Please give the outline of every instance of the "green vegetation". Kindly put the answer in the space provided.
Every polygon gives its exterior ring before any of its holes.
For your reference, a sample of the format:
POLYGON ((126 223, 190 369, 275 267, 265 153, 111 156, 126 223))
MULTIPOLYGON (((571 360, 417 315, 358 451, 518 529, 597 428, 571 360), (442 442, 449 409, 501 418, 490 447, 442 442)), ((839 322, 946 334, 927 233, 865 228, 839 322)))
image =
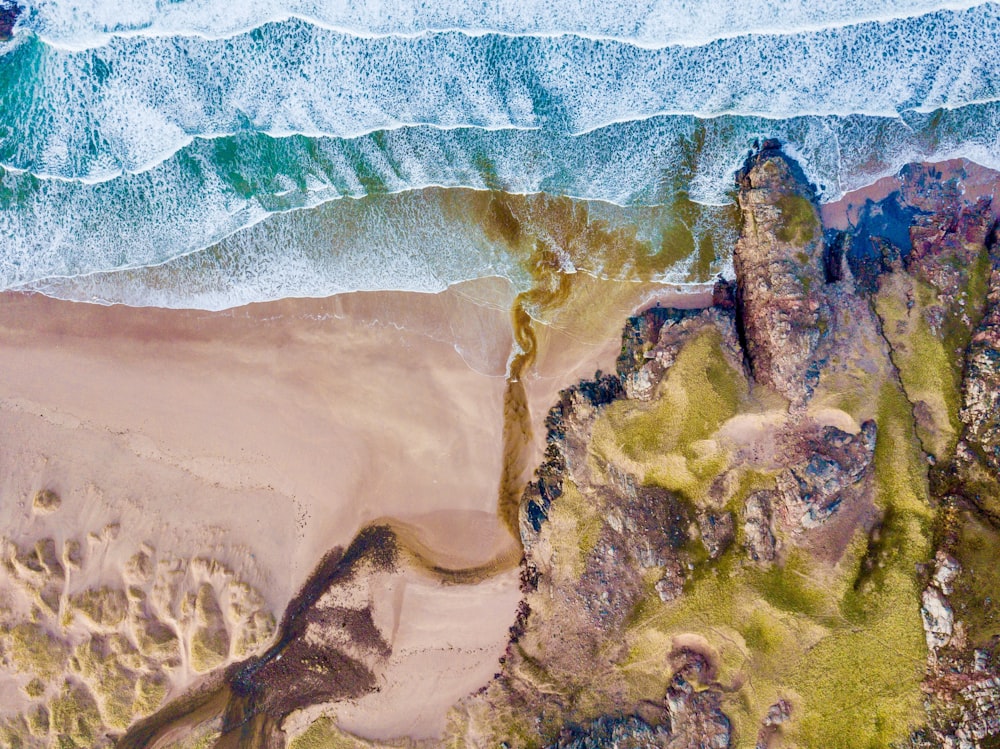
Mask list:
POLYGON ((722 352, 721 336, 715 328, 706 328, 685 344, 660 387, 658 396, 649 404, 620 401, 607 408, 594 424, 592 449, 599 458, 619 465, 649 483, 679 492, 695 503, 702 499, 711 483, 728 464, 729 457, 710 439, 725 421, 736 413, 747 392, 745 381, 727 362, 722 352))
POLYGON ((891 347, 893 361, 898 369, 908 399, 915 407, 917 434, 925 448, 940 459, 950 454, 954 449, 960 430, 958 415, 960 399, 961 365, 942 337, 934 333, 927 321, 928 310, 937 304, 936 293, 932 287, 901 273, 896 273, 884 280, 875 304, 877 313, 881 319, 884 333, 891 347))
POLYGON ((160 707, 168 692, 167 680, 161 673, 140 676, 135 685, 134 700, 132 707, 133 715, 142 716, 150 714, 160 707))
POLYGON ((127 669, 122 662, 125 648, 120 643, 111 643, 110 638, 92 637, 75 648, 71 664, 73 669, 88 685, 97 699, 104 722, 107 726, 123 729, 127 727, 133 718, 133 705, 135 697, 136 676, 127 669))
POLYGON ((54 491, 50 489, 38 490, 33 499, 33 508, 36 512, 43 513, 50 513, 55 511, 61 506, 61 500, 58 494, 54 491))
POLYGON ((127 599, 124 591, 117 588, 102 587, 98 589, 89 589, 75 595, 70 598, 71 607, 88 618, 93 625, 110 628, 119 626, 124 620, 127 612, 127 599))
POLYGON ((803 247, 815 239, 820 227, 819 218, 815 207, 809 199, 797 194, 785 194, 776 203, 781 215, 781 221, 776 230, 775 234, 780 241, 803 247))
POLYGON ((10 631, 10 652, 15 668, 23 672, 30 673, 44 681, 52 678, 64 670, 69 653, 67 646, 57 637, 38 624, 30 622, 22 622, 14 626, 10 631))
POLYGON ((772 566, 761 572, 756 581, 756 587, 765 601, 777 609, 793 613, 800 613, 812 616, 820 615, 827 606, 830 592, 816 585, 811 575, 814 566, 806 553, 794 549, 783 564, 772 566))
POLYGON ((84 686, 67 680, 63 685, 60 695, 50 703, 51 724, 52 730, 57 736, 60 749, 75 747, 86 749, 93 747, 102 723, 96 702, 84 686))
POLYGON ((560 566, 559 571, 566 582, 577 580, 583 575, 586 559, 597 543, 603 522, 592 501, 587 501, 571 481, 565 480, 563 487, 563 493, 551 508, 548 524, 548 532, 552 545, 560 550, 560 566))
POLYGON ((36 699, 40 697, 45 693, 46 687, 45 683, 37 677, 30 680, 24 687, 24 691, 28 696, 36 699))
POLYGON ((228 659, 230 650, 230 638, 222 612, 211 585, 206 583, 201 585, 197 593, 195 603, 195 616, 198 625, 191 639, 191 662, 194 669, 200 672, 206 672, 222 664, 228 659))
POLYGON ((37 705, 28 711, 26 718, 27 727, 29 732, 36 737, 44 737, 48 735, 50 726, 50 715, 48 709, 43 705, 37 705))
POLYGON ((255 652, 268 643, 274 634, 276 627, 274 616, 269 611, 254 611, 248 615, 237 629, 234 640, 233 650, 236 657, 244 657, 255 652))
POLYGON ((962 514, 958 542, 953 553, 963 569, 954 584, 954 591, 950 597, 956 616, 966 623, 970 645, 983 646, 994 636, 1000 634, 1000 567, 997 563, 997 549, 1000 542, 1000 533, 989 524, 967 512, 962 514))
MULTIPOLYGON (((691 576, 682 597, 665 605, 651 589, 629 619, 625 636, 630 652, 620 667, 636 699, 659 699, 666 685, 664 666, 677 638, 699 638, 719 665, 719 683, 733 686, 724 699, 724 710, 734 723, 734 747, 754 747, 761 718, 779 697, 793 703, 793 719, 782 729, 793 746, 853 749, 884 747, 905 737, 921 717, 921 683, 926 663, 926 645, 919 612, 921 583, 915 569, 929 557, 933 514, 929 505, 926 464, 914 437, 913 411, 898 385, 883 384, 877 403, 878 440, 875 456, 875 497, 886 518, 872 540, 859 532, 835 566, 812 556, 804 547, 791 547, 781 562, 765 568, 750 563, 740 545, 741 537, 719 560, 703 560, 691 576)), ((666 380, 657 403, 639 406, 640 416, 632 416, 636 403, 621 404, 607 419, 622 459, 655 461, 655 450, 677 450, 685 438, 701 438, 739 407, 739 399, 715 398, 714 415, 697 419, 703 430, 689 425, 688 400, 675 392, 691 385, 704 388, 712 357, 721 362, 721 351, 688 346, 699 353, 697 368, 679 358, 677 384, 666 380), (638 440, 638 447, 629 452, 629 440, 638 440)), ((749 471, 742 475, 731 501, 774 483, 770 476, 749 471)), ((608 435, 595 431, 595 444, 608 455, 608 435)), ((690 402, 708 402, 704 395, 690 402)))
POLYGON ((330 717, 322 717, 312 723, 306 731, 289 741, 288 749, 376 749, 377 745, 357 738, 340 730, 330 717))
POLYGON ((171 742, 166 745, 166 749, 213 749, 220 738, 222 734, 212 725, 204 725, 198 727, 191 733, 178 742, 171 742))

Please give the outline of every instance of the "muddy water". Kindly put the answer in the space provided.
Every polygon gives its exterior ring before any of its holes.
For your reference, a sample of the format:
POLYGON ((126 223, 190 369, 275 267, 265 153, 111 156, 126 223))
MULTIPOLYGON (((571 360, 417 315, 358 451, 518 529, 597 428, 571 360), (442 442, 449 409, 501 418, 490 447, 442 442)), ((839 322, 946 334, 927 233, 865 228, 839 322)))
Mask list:
MULTIPOLYGON (((263 656, 231 666, 204 687, 173 702, 152 717, 135 725, 121 741, 120 747, 165 747, 213 722, 222 732, 215 749, 267 749, 284 746, 284 735, 279 726, 285 716, 297 708, 361 695, 376 687, 377 677, 364 664, 344 655, 336 672, 339 683, 328 683, 321 693, 309 694, 284 666, 292 661, 316 601, 337 582, 353 575, 353 562, 376 547, 390 549, 393 563, 403 563, 447 584, 473 585, 517 566, 521 555, 518 514, 521 496, 537 460, 539 441, 533 430, 532 387, 540 354, 551 355, 554 336, 581 336, 592 330, 616 341, 622 315, 643 291, 657 288, 655 280, 675 258, 673 250, 638 239, 634 228, 611 228, 606 221, 592 217, 584 204, 566 199, 516 196, 483 192, 467 194, 462 202, 466 222, 471 215, 495 241, 502 242, 530 281, 514 298, 509 315, 516 348, 509 362, 503 414, 501 474, 498 478, 498 516, 510 534, 510 542, 486 562, 464 567, 443 562, 415 528, 387 518, 361 532, 348 550, 330 552, 286 609, 278 640, 263 656), (285 657, 281 670, 275 665, 285 657)), ((362 633, 361 639, 379 639, 378 631, 362 633)))

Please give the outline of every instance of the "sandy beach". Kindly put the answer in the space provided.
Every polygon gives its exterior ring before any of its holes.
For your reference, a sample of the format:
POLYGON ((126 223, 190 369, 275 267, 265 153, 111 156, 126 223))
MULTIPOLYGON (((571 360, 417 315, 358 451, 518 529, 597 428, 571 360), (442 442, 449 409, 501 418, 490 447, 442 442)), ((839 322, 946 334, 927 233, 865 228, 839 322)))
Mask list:
MULTIPOLYGON (((360 735, 428 737, 441 732, 447 706, 492 676, 517 604, 517 543, 496 519, 505 376, 513 345, 509 313, 514 293, 507 281, 486 279, 456 286, 441 294, 357 293, 320 300, 289 300, 215 313, 78 304, 34 295, 6 294, 0 297, 0 430, 1 518, 9 536, 22 546, 43 538, 85 542, 91 558, 67 581, 67 595, 120 580, 124 565, 143 543, 161 558, 211 557, 260 592, 275 618, 326 550, 349 543, 359 528, 378 518, 403 521, 442 567, 463 568, 499 560, 498 575, 477 585, 450 587, 423 577, 385 599, 400 643, 387 680, 394 689, 347 709, 344 722, 360 735), (407 712, 398 696, 422 677, 441 683, 440 698, 407 712), (31 499, 39 489, 52 489, 62 497, 61 508, 50 515, 32 511, 31 499), (380 718, 390 705, 398 716, 391 724, 380 718), (478 626, 465 626, 473 613, 478 626)), ((534 466, 544 441, 544 415, 560 390, 599 368, 613 369, 625 315, 658 298, 675 299, 674 291, 652 284, 598 282, 586 277, 568 302, 539 326, 537 366, 525 377, 533 425, 526 464, 534 466)), ((187 663, 173 675, 172 694, 191 684, 198 674, 187 663)), ((704 294, 687 294, 681 303, 704 304, 704 294)))

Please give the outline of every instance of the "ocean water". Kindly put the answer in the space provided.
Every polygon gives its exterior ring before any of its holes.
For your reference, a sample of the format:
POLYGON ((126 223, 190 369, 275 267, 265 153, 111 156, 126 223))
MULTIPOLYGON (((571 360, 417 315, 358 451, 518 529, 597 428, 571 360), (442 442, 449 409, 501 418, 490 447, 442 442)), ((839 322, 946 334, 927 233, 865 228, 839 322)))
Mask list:
POLYGON ((628 269, 675 282, 697 281, 726 270, 730 243, 733 174, 757 139, 776 136, 799 161, 826 201, 917 161, 961 157, 1000 169, 1000 6, 991 3, 881 2, 651 1, 622 9, 598 2, 371 2, 148 0, 128 3, 25 0, 12 40, 0 46, 0 288, 26 288, 72 299, 215 309, 286 296, 320 296, 352 289, 436 290, 464 279, 496 274, 530 286, 524 251, 488 231, 482 194, 521 196, 519 219, 534 239, 566 254, 566 269, 621 276, 628 269), (568 251, 545 223, 566 199, 600 231, 635 233, 612 254, 583 246, 568 251))

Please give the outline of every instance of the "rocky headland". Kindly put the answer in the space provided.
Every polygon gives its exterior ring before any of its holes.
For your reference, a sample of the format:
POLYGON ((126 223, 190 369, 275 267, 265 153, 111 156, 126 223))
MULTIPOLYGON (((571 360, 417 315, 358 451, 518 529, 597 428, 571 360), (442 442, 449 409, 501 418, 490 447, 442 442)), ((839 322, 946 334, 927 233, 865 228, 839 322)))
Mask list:
POLYGON ((823 232, 811 186, 775 142, 766 142, 737 176, 742 226, 734 254, 735 282, 718 282, 713 306, 703 310, 649 309, 626 323, 617 371, 567 389, 549 415, 546 458, 525 494, 520 514, 525 598, 500 673, 482 692, 461 706, 456 735, 472 746, 619 747, 986 747, 1000 740, 1000 633, 995 611, 1000 582, 991 559, 1000 540, 1000 415, 1000 261, 990 200, 966 202, 956 184, 927 167, 911 167, 901 177, 901 190, 866 208, 866 222, 851 232, 823 232))

